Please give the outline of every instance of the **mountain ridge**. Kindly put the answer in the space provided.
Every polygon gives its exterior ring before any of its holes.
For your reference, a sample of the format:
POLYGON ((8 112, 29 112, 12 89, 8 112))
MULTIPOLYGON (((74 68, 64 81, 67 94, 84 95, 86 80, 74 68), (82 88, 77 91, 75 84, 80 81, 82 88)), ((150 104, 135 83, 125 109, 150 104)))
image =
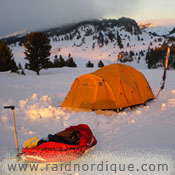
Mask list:
MULTIPOLYGON (((83 21, 77 23, 67 24, 59 27, 55 27, 47 29, 37 30, 40 31, 41 31, 45 33, 50 37, 62 35, 65 35, 73 31, 73 30, 77 30, 79 27, 87 25, 93 25, 96 29, 97 31, 102 30, 102 31, 106 29, 108 27, 112 28, 116 26, 119 27, 124 27, 126 31, 130 32, 137 35, 137 34, 141 33, 140 29, 135 20, 129 18, 121 17, 123 18, 115 19, 102 19, 104 20, 95 19, 83 21)), ((19 35, 17 31, 17 33, 15 36, 5 37, 1 39, 0 40, 5 40, 9 45, 11 44, 18 43, 16 42, 22 43, 26 41, 25 33, 19 33, 19 35)))
MULTIPOLYGON (((70 24, 59 27, 52 28, 45 30, 41 30, 48 35, 52 47, 50 59, 53 60, 55 56, 62 55, 65 59, 70 53, 77 63, 80 60, 84 65, 87 60, 92 60, 96 61, 101 60, 111 63, 115 61, 126 62, 137 64, 141 62, 144 65, 146 65, 146 54, 149 49, 153 49, 161 46, 165 43, 169 42, 168 32, 166 36, 164 35, 155 34, 156 30, 145 28, 140 28, 135 20, 128 18, 122 17, 117 20, 115 19, 105 19, 99 20, 97 19, 70 24)), ((19 36, 7 38, 6 42, 10 45, 13 51, 15 59, 17 59, 17 62, 23 62, 20 59, 25 57, 23 53, 24 51, 23 43, 26 39, 25 36, 19 36)), ((167 30, 171 31, 172 29, 167 30)))

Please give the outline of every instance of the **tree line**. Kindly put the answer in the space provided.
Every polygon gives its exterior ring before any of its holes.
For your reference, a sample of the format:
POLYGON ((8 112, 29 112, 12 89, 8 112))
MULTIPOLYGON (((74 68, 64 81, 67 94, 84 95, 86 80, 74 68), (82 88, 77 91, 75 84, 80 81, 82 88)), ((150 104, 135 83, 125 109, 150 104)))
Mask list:
POLYGON ((166 43, 165 42, 162 46, 154 48, 155 49, 151 49, 149 48, 146 55, 146 62, 147 64, 149 69, 154 68, 163 67, 165 63, 165 59, 168 47, 170 47, 170 55, 168 67, 168 69, 175 69, 175 45, 171 44, 173 45, 170 46, 166 43))
MULTIPOLYGON (((59 56, 55 55, 53 63, 49 58, 51 49, 50 41, 46 34, 42 32, 30 32, 32 33, 26 35, 27 40, 23 44, 25 49, 24 53, 25 55, 24 59, 28 61, 25 65, 25 69, 31 70, 35 72, 38 76, 39 74, 41 69, 43 69, 61 67, 67 66, 68 67, 77 67, 77 65, 70 54, 68 55, 68 59, 66 60, 65 61, 61 54, 59 58, 57 57, 59 56)), ((10 71, 19 73, 19 69, 21 72, 21 74, 25 75, 24 69, 23 68, 19 62, 19 65, 17 66, 13 56, 12 51, 5 41, 2 40, 0 44, 0 71, 10 71)), ((95 65, 89 61, 86 65, 86 67, 92 67, 95 65)), ((98 68, 104 66, 103 62, 100 60, 98 64, 98 68)))

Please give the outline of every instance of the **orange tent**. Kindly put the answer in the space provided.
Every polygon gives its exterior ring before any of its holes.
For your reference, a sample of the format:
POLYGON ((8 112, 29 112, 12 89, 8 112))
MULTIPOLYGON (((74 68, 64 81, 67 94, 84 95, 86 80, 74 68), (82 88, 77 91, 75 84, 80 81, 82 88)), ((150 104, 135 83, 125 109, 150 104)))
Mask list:
POLYGON ((64 107, 78 108, 96 110, 100 110, 111 109, 119 111, 123 108, 136 105, 143 104, 149 100, 155 98, 149 84, 142 73, 138 71, 133 67, 122 64, 110 64, 112 65, 105 66, 92 73, 86 74, 79 77, 75 79, 69 92, 61 106, 64 107))

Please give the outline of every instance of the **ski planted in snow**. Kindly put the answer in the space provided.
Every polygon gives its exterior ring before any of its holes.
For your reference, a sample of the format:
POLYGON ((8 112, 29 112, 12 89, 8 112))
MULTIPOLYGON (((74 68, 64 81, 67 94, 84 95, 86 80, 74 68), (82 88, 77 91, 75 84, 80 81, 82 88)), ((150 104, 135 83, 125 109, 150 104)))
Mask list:
POLYGON ((165 85, 166 78, 166 74, 168 66, 169 59, 170 55, 170 48, 167 49, 166 61, 165 59, 164 73, 162 79, 162 81, 161 86, 156 97, 157 98, 162 90, 164 89, 165 85))

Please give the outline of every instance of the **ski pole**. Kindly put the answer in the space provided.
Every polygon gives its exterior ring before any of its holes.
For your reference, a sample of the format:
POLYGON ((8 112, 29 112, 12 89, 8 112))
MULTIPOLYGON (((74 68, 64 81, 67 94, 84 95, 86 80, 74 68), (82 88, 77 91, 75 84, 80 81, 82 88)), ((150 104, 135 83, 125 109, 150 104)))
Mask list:
POLYGON ((11 109, 12 113, 13 126, 14 130, 14 134, 15 140, 16 148, 17 156, 19 154, 19 150, 18 141, 17 133, 16 129, 15 118, 14 112, 15 106, 4 106, 5 109, 11 109))

